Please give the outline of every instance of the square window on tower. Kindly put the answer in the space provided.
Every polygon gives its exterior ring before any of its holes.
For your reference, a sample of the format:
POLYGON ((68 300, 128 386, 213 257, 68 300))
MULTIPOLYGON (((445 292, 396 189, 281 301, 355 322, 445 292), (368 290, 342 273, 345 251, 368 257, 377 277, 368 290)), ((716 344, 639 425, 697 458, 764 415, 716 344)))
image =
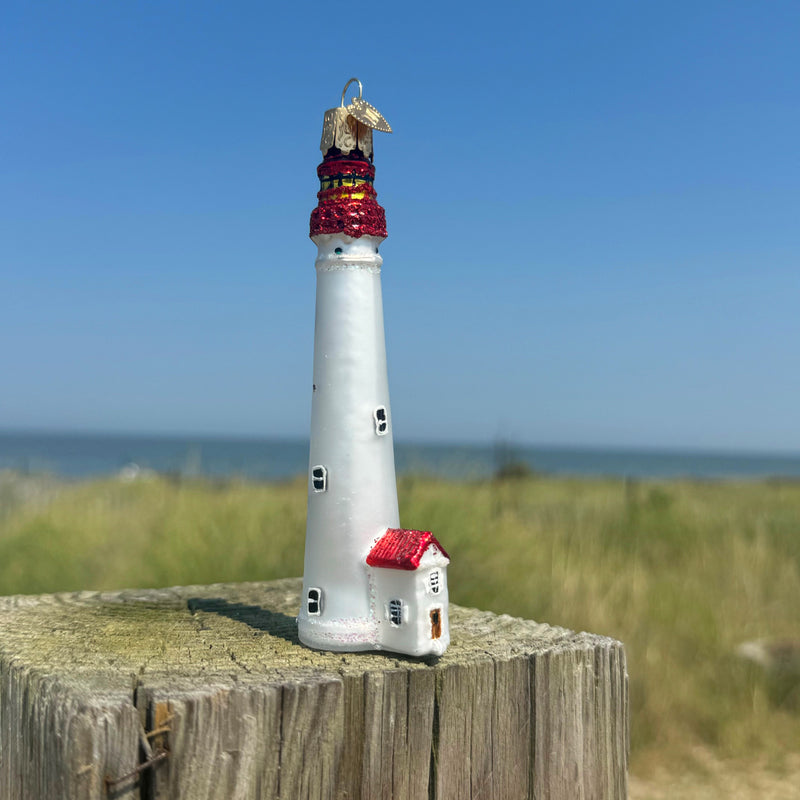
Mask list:
POLYGON ((312 468, 312 484, 314 493, 325 492, 327 488, 327 469, 322 465, 317 465, 312 468))
POLYGON ((373 413, 376 434, 380 436, 385 435, 388 431, 388 421, 387 412, 385 406, 378 406, 373 413))
POLYGON ((307 595, 307 611, 309 615, 316 616, 320 615, 322 612, 322 590, 318 588, 309 588, 307 595))

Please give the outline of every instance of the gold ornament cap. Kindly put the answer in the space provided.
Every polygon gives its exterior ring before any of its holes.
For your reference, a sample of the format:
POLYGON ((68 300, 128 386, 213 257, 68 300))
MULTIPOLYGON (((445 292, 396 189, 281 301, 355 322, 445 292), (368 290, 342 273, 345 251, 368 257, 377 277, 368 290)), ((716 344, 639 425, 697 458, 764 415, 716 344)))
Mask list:
POLYGON ((372 160, 373 152, 372 131, 376 130, 391 133, 391 126, 377 109, 362 98, 363 88, 360 80, 352 77, 345 86, 342 92, 340 107, 325 111, 320 148, 324 158, 331 148, 337 148, 344 156, 358 149, 367 159, 372 160), (347 90, 352 83, 357 83, 359 88, 358 96, 345 107, 345 98, 347 90))

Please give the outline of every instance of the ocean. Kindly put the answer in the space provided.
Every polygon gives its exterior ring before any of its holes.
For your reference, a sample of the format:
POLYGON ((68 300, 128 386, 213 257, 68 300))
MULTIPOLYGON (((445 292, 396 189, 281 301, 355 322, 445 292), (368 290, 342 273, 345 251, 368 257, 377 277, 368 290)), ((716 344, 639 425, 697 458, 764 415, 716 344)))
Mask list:
MULTIPOLYGON (((277 439, 54 433, 0 433, 0 470, 8 469, 29 474, 42 473, 70 479, 88 478, 115 474, 123 470, 150 470, 187 477, 202 476, 217 478, 239 477, 256 480, 284 480, 307 472, 308 440, 277 439)), ((518 462, 541 473, 577 476, 611 476, 635 478, 800 478, 800 456, 745 453, 722 453, 661 450, 552 447, 499 444, 417 444, 394 442, 398 474, 414 473, 456 479, 478 479, 490 476, 503 466, 518 462)))

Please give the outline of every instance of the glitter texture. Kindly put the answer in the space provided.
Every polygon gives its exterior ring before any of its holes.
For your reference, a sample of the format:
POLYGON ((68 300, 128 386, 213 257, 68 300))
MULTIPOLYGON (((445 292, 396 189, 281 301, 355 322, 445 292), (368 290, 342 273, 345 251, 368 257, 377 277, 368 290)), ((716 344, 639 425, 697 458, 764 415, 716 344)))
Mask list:
POLYGON ((388 529, 373 547, 368 556, 366 562, 370 566, 397 569, 410 571, 418 569, 423 554, 429 546, 434 545, 439 549, 445 558, 450 558, 432 533, 428 531, 397 529, 388 529))
POLYGON ((344 158, 333 148, 316 170, 322 187, 318 193, 318 206, 311 214, 310 233, 312 237, 319 234, 341 234, 355 238, 367 235, 383 238, 387 237, 385 210, 377 203, 376 193, 372 185, 375 173, 374 167, 368 160, 350 157, 344 158))

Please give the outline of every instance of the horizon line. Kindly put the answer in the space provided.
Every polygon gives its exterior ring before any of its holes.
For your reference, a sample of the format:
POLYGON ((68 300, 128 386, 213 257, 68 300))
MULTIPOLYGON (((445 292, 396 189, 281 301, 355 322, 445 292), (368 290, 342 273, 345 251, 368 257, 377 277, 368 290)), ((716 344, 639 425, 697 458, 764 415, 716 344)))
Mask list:
MULTIPOLYGON (((582 444, 570 443, 515 441, 503 436, 498 436, 490 440, 474 440, 395 438, 395 443, 404 446, 474 448, 497 448, 522 449, 545 451, 554 450, 583 452, 672 454, 720 457, 745 456, 789 459, 800 458, 800 449, 762 449, 714 446, 645 444, 582 444)), ((309 441, 309 435, 294 435, 261 433, 238 433, 169 431, 34 427, 6 428, 0 427, 0 437, 47 436, 66 438, 77 438, 81 437, 183 440, 239 441, 300 443, 309 441)))

